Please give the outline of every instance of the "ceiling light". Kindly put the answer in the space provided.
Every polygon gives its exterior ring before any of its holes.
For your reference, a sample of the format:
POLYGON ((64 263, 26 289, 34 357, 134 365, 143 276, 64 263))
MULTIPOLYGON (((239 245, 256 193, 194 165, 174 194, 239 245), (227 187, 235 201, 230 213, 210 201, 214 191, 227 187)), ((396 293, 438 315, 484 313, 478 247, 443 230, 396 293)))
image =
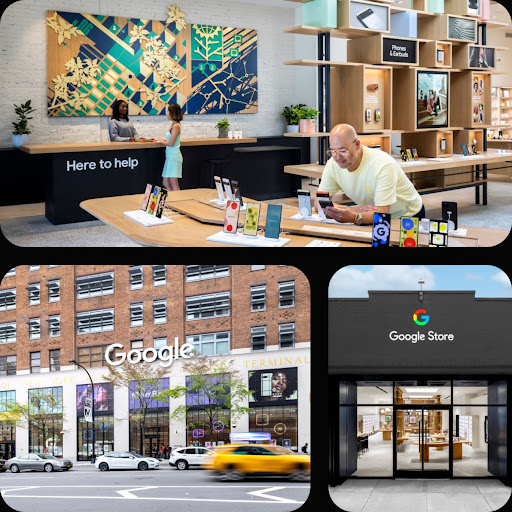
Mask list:
POLYGON ((417 387, 406 387, 404 388, 405 392, 410 393, 435 393, 438 391, 438 387, 423 387, 419 386, 417 387))

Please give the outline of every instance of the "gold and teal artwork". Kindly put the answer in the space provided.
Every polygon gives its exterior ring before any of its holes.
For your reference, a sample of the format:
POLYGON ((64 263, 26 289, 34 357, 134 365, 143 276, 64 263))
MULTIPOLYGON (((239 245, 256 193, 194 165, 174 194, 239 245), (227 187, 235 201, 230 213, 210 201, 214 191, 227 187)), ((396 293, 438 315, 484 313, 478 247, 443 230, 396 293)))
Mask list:
POLYGON ((257 34, 256 30, 185 23, 184 14, 175 6, 171 6, 166 21, 148 20, 56 11, 47 11, 47 56, 48 116, 110 116, 113 103, 119 98, 127 101, 130 115, 165 115, 168 103, 179 103, 185 114, 256 113, 258 109, 257 54, 257 34))

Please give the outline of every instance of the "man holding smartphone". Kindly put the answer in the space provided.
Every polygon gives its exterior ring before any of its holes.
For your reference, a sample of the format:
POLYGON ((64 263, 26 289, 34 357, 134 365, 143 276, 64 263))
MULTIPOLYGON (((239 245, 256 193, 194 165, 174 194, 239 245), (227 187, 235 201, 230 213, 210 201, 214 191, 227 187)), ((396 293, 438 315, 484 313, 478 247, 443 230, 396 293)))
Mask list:
POLYGON ((390 213, 392 218, 407 217, 425 218, 425 211, 421 197, 394 158, 382 151, 362 145, 353 127, 346 124, 338 124, 331 130, 329 150, 327 154, 330 158, 325 166, 318 191, 328 191, 331 197, 341 189, 357 206, 327 206, 324 211, 330 217, 341 223, 353 223, 358 225, 373 224, 373 212, 390 213))

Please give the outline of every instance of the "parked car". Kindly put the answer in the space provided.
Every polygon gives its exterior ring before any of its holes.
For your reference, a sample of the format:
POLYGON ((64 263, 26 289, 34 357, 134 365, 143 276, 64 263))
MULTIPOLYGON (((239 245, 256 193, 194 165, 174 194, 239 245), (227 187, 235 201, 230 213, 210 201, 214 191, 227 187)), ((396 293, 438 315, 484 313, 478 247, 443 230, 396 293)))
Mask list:
POLYGON ((72 461, 68 459, 60 459, 52 455, 46 454, 40 454, 30 453, 11 458, 5 462, 5 468, 10 470, 13 474, 25 470, 40 471, 51 472, 56 470, 61 471, 66 471, 73 467, 72 461))
POLYGON ((159 467, 159 460, 155 458, 143 456, 134 452, 110 452, 96 458, 95 467, 102 471, 106 471, 110 469, 136 469, 141 470, 154 469, 159 467))
POLYGON ((256 476, 261 475, 277 475, 286 476, 294 480, 309 480, 310 468, 310 456, 296 453, 280 446, 249 444, 247 445, 232 445, 222 448, 213 460, 211 469, 215 471, 221 480, 240 480, 246 475, 256 476))
POLYGON ((211 464, 212 458, 216 456, 215 452, 207 448, 199 447, 183 447, 185 448, 172 449, 169 458, 169 464, 180 470, 185 470, 192 466, 207 466, 211 464))

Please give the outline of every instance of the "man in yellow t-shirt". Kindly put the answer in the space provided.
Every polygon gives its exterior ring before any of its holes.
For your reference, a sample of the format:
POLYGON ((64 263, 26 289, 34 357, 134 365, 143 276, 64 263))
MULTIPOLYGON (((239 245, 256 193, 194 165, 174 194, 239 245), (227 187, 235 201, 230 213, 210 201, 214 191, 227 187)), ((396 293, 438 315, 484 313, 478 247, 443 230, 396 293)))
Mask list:
POLYGON ((330 132, 330 148, 327 154, 331 157, 326 164, 318 190, 329 192, 331 197, 341 189, 357 206, 341 206, 327 207, 324 212, 330 217, 341 223, 352 223, 360 225, 373 224, 373 212, 390 213, 392 218, 407 217, 425 218, 425 211, 421 197, 394 158, 385 152, 364 146, 357 138, 357 134, 352 126, 345 124, 338 124, 330 132))

